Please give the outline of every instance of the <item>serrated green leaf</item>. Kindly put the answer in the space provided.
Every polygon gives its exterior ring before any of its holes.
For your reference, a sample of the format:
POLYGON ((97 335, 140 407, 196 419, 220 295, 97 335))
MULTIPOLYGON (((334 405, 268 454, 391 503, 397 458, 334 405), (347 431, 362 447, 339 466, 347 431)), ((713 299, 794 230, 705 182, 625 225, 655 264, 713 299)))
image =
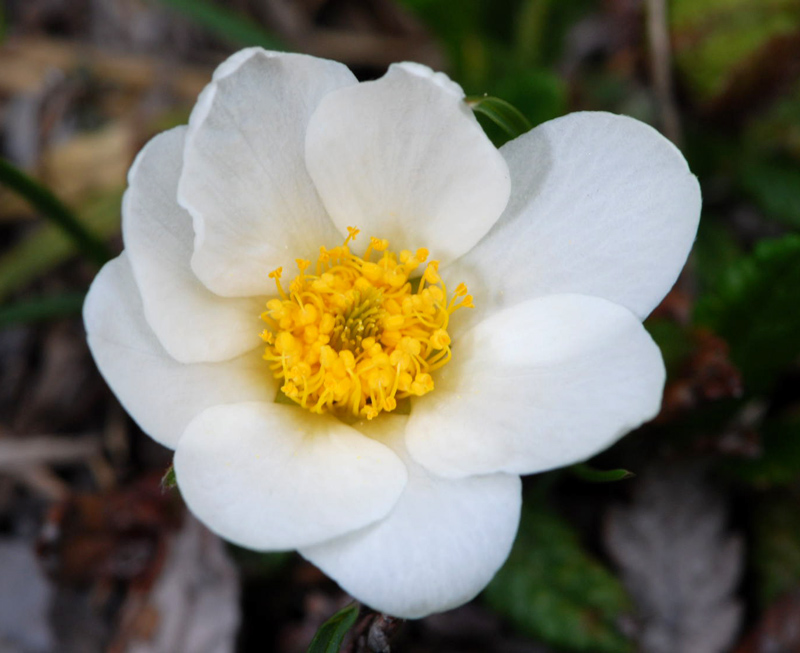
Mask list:
POLYGON ((359 612, 359 605, 356 603, 352 603, 335 614, 320 627, 314 637, 306 653, 338 653, 345 637, 357 620, 359 612))
POLYGON ((768 390, 774 382, 777 374, 795 361, 800 355, 800 250, 800 235, 790 235, 780 239, 762 241, 753 254, 738 260, 728 268, 720 285, 715 292, 706 293, 697 304, 695 316, 697 322, 707 326, 726 339, 730 346, 731 358, 742 372, 746 391, 758 393, 768 390))
POLYGON ((800 586, 800 512, 797 508, 798 503, 797 498, 789 495, 770 496, 761 499, 754 513, 754 544, 752 554, 757 580, 759 599, 762 608, 766 608, 783 594, 800 586))
POLYGON ((289 49, 283 41, 268 32, 254 21, 229 9, 205 0, 161 0, 162 3, 179 11, 200 25, 228 41, 243 46, 259 46, 272 50, 286 51, 289 49))
POLYGON ((628 597, 618 580, 602 565, 584 550, 570 525, 545 507, 528 501, 524 507, 518 536, 509 559, 485 591, 485 597, 490 606, 512 623, 520 632, 544 641, 562 650, 569 651, 603 653, 620 653, 632 651, 631 643, 616 629, 617 620, 631 608, 628 597))
POLYGON ((530 121, 517 109, 509 103, 499 98, 488 96, 481 97, 469 97, 465 100, 475 113, 483 115, 506 132, 512 139, 528 131, 532 128, 530 121))

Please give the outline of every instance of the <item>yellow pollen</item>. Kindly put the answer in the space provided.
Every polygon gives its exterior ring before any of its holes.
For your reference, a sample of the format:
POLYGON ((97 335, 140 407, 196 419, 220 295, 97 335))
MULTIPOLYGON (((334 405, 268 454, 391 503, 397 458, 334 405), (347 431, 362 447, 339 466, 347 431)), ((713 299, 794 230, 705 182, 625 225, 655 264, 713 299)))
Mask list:
POLYGON ((447 329, 451 314, 459 308, 473 306, 465 284, 459 284, 448 302, 446 286, 438 273, 439 261, 429 261, 424 268, 416 291, 408 278, 424 264, 429 254, 428 249, 391 253, 387 239, 371 238, 363 258, 353 254, 347 245, 360 233, 356 227, 348 227, 348 236, 341 246, 330 249, 321 246, 315 269, 308 260, 296 259, 299 272, 285 291, 281 284, 281 267, 268 275, 275 280, 279 297, 269 300, 261 317, 268 327, 260 335, 266 345, 264 356, 276 378, 282 381, 281 390, 286 397, 312 412, 371 419, 381 413, 396 410, 399 400, 429 393, 434 387, 433 372, 451 359, 451 339, 447 329), (380 257, 376 262, 369 259, 374 252, 380 257))

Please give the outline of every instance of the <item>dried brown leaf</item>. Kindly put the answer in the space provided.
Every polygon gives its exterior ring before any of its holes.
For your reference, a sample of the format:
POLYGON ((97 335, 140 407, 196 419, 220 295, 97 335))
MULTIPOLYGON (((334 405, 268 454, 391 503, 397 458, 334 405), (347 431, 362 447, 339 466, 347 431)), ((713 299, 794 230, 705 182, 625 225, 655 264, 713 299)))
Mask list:
POLYGON ((143 596, 133 594, 129 597, 128 616, 112 649, 132 653, 230 653, 235 650, 235 641, 240 619, 238 572, 229 557, 221 540, 188 515, 182 529, 172 541, 160 575, 150 591, 143 596))
POLYGON ((731 645, 739 627, 743 608, 734 594, 742 569, 742 540, 737 536, 728 534, 725 529, 726 511, 722 496, 708 485, 699 469, 676 466, 652 468, 636 481, 632 505, 614 507, 608 512, 604 536, 608 551, 620 568, 622 579, 636 605, 640 621, 639 644, 644 653, 673 653, 680 651, 695 653, 721 653, 731 645))

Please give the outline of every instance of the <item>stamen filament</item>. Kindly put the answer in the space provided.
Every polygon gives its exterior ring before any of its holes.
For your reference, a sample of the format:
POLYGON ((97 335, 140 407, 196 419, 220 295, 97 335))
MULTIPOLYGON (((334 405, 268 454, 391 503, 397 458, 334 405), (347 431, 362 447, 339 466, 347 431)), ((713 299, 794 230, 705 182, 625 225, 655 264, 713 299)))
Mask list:
POLYGON ((322 246, 312 275, 310 261, 297 258, 298 273, 289 286, 288 295, 281 284, 282 268, 275 269, 269 276, 275 280, 279 299, 270 300, 262 317, 268 328, 260 334, 266 345, 264 357, 275 377, 282 380, 281 390, 288 398, 314 413, 330 412, 368 419, 396 409, 398 400, 428 393, 435 387, 431 372, 446 364, 452 357, 450 337, 447 332, 450 316, 455 310, 473 304, 465 285, 460 283, 448 301, 446 287, 438 273, 438 261, 427 262, 415 292, 408 277, 428 260, 428 250, 421 248, 414 253, 405 249, 398 255, 388 250, 388 241, 372 237, 362 258, 353 254, 348 247, 360 232, 356 227, 348 227, 348 235, 343 244, 330 250, 322 246), (373 252, 383 253, 377 262, 370 260, 373 252))

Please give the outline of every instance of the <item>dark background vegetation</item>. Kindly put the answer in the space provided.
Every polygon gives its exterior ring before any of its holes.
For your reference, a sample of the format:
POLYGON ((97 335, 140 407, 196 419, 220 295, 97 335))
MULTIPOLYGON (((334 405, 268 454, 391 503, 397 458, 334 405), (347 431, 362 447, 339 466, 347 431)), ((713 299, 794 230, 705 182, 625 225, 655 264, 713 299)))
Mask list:
MULTIPOLYGON (((498 96, 517 106, 533 125, 576 109, 622 112, 654 125, 681 147, 703 186, 704 214, 692 258, 676 287, 646 323, 668 361, 669 378, 661 416, 585 466, 528 478, 521 530, 512 556, 485 593, 469 606, 398 627, 364 612, 348 641, 349 650, 381 649, 381 637, 391 637, 394 651, 736 653, 800 651, 800 368, 800 0, 233 0, 6 0, 0 15, 0 154, 56 194, 112 252, 120 250, 119 209, 126 171, 138 149, 156 132, 183 122, 217 62, 244 44, 301 51, 342 60, 364 79, 379 76, 392 60, 416 60, 447 71, 470 93, 498 96), (607 483, 598 469, 635 472, 636 477, 607 483)), ((87 350, 78 309, 102 255, 80 247, 41 205, 37 209, 7 187, 0 187, 0 652, 302 652, 321 623, 350 601, 329 580, 294 554, 260 555, 224 546, 184 513, 178 494, 160 488, 170 455, 136 429, 99 377, 87 350)), ((508 137, 489 122, 485 128, 498 145, 508 137)), ((13 175, 4 167, 2 179, 13 186, 13 175)))

